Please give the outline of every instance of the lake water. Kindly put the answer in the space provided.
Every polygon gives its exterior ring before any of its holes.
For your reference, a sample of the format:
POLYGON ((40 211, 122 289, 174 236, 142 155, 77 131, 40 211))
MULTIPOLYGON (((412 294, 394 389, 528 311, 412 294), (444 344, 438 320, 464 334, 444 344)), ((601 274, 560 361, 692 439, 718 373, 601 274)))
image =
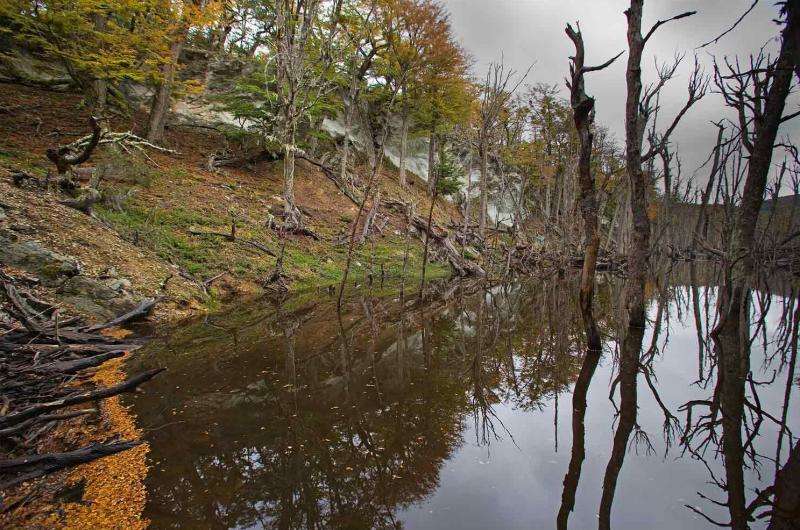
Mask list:
MULTIPOLYGON (((340 313, 329 291, 307 293, 279 304, 263 302, 235 308, 193 324, 163 330, 132 363, 133 371, 162 365, 169 368, 130 400, 151 448, 146 513, 154 528, 526 529, 555 528, 574 448, 586 447, 582 468, 567 481, 576 498, 569 528, 597 528, 604 478, 618 424, 617 344, 624 331, 624 282, 612 276, 600 276, 595 311, 605 349, 591 378, 583 377, 587 408, 573 413, 572 396, 586 356, 574 278, 553 276, 493 286, 465 282, 433 285, 422 301, 417 292, 365 289, 350 293, 340 313), (583 415, 584 435, 573 441, 573 421, 583 415)), ((711 479, 725 477, 720 427, 692 428, 705 411, 696 406, 690 423, 681 407, 691 400, 711 400, 717 386, 715 351, 707 333, 716 319, 715 281, 697 281, 695 271, 680 267, 648 285, 649 321, 642 347, 642 371, 638 376, 638 418, 624 455, 611 511, 613 529, 705 529, 714 527, 686 504, 720 522, 731 520, 727 509, 700 496, 724 502, 726 495, 711 479), (664 436, 665 409, 674 416, 672 432, 664 436)), ((754 291, 751 359, 752 381, 745 394, 763 413, 746 413, 745 439, 755 430, 752 446, 745 447, 745 492, 748 500, 775 480, 775 455, 784 463, 800 429, 796 405, 797 384, 787 386, 797 348, 792 334, 798 291, 788 282, 775 280, 754 291), (786 417, 786 430, 779 436, 781 419, 786 417)), ((751 528, 766 528, 764 522, 751 522, 751 528)))

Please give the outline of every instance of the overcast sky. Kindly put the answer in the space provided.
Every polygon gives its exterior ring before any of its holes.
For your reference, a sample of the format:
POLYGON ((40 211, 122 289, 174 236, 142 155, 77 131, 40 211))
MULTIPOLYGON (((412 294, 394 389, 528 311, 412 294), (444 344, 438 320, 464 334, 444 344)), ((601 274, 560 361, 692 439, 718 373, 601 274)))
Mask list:
MULTIPOLYGON (((568 58, 575 50, 564 32, 565 23, 580 21, 589 65, 600 64, 627 47, 625 10, 630 1, 622 0, 442 0, 450 11, 453 30, 464 48, 475 59, 475 72, 482 75, 489 63, 504 58, 506 64, 522 72, 534 64, 526 83, 557 83, 567 97, 564 79, 568 72, 568 58)), ((685 11, 696 10, 697 15, 663 25, 648 42, 642 64, 645 83, 655 77, 654 58, 663 61, 671 60, 676 52, 687 54, 676 77, 662 94, 662 121, 670 120, 686 100, 686 87, 695 52, 710 74, 712 56, 747 56, 766 44, 768 50, 776 52, 779 44, 776 38, 780 29, 773 21, 779 14, 774 0, 761 0, 752 13, 733 31, 716 44, 700 49, 696 48, 726 30, 751 4, 753 0, 650 0, 645 3, 643 32, 657 21, 685 11)), ((723 105, 719 95, 710 93, 689 112, 673 136, 683 162, 684 178, 691 174, 707 157, 716 137, 716 129, 710 122, 732 114, 723 105)), ((609 128, 620 142, 624 137, 625 70, 627 55, 623 55, 614 65, 604 71, 587 74, 587 93, 596 98, 596 122, 609 128)), ((782 134, 800 140, 800 117, 783 125, 782 134)), ((800 100, 795 94, 786 112, 796 112, 800 100)), ((700 181, 706 180, 703 171, 697 174, 700 181)))

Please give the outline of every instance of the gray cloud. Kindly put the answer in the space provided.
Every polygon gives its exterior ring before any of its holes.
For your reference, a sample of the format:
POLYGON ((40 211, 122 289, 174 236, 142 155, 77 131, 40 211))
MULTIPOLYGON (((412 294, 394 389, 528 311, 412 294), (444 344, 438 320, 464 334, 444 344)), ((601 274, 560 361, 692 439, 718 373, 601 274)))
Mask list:
MULTIPOLYGON (((461 44, 475 58, 475 73, 480 76, 489 63, 504 58, 506 64, 522 72, 535 63, 527 83, 546 82, 564 87, 564 78, 568 71, 568 58, 574 49, 564 33, 565 23, 580 22, 586 45, 588 64, 598 64, 627 48, 625 10, 629 3, 623 0, 443 0, 450 12, 453 29, 461 44)), ((655 78, 654 60, 669 62, 677 52, 686 55, 676 77, 663 92, 662 122, 670 121, 686 100, 686 88, 695 52, 710 74, 712 57, 746 57, 764 47, 773 53, 777 52, 779 27, 773 22, 778 13, 773 0, 762 0, 742 24, 716 44, 697 50, 698 46, 725 31, 750 5, 752 0, 672 0, 645 2, 644 27, 648 28, 657 21, 685 11, 696 10, 697 15, 662 26, 648 43, 643 61, 643 75, 646 81, 655 78)), ((683 163, 684 175, 689 175, 704 161, 713 145, 716 129, 710 122, 732 116, 717 94, 710 94, 686 116, 673 137, 683 163)), ((597 99, 597 122, 609 128, 619 140, 624 137, 625 69, 626 54, 611 67, 587 76, 587 92, 597 99)), ((782 135, 797 139, 800 132, 800 118, 784 125, 782 135)), ((795 94, 787 109, 788 113, 797 111, 800 100, 795 94)), ((697 178, 701 183, 704 179, 702 171, 697 178)))

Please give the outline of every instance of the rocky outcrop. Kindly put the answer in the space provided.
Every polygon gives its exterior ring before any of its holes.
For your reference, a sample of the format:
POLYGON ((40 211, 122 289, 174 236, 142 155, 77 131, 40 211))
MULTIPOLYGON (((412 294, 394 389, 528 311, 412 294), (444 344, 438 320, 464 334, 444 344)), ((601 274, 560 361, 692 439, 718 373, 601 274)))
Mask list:
POLYGON ((115 278, 103 279, 96 279, 80 275, 67 279, 58 291, 62 300, 83 314, 87 314, 104 319, 109 319, 117 315, 130 311, 137 306, 137 302, 128 290, 130 286, 130 282, 124 279, 115 278))
POLYGON ((131 310, 137 306, 137 301, 131 290, 131 284, 128 280, 112 274, 102 278, 94 278, 80 274, 80 266, 76 260, 45 248, 36 240, 24 240, 11 230, 4 229, 0 231, 0 265, 23 271, 35 277, 43 286, 55 288, 58 298, 84 315, 100 319, 108 319, 131 310))
POLYGON ((65 256, 44 248, 37 242, 33 240, 22 240, 11 230, 0 230, 0 264, 17 268, 36 276, 44 285, 53 286, 59 285, 68 278, 78 275, 80 271, 78 263, 65 256))

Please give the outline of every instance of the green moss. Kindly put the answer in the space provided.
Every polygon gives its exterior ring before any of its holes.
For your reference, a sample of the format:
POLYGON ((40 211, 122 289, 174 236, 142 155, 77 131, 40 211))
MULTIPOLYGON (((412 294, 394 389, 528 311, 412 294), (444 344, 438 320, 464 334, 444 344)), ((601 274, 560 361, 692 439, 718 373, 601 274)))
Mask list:
MULTIPOLYGON (((97 213, 102 219, 111 224, 126 238, 172 262, 199 278, 204 278, 224 270, 229 270, 239 278, 260 281, 274 269, 276 259, 245 246, 213 237, 189 235, 187 231, 193 228, 209 231, 227 233, 229 229, 229 218, 187 208, 155 209, 144 208, 139 204, 121 212, 99 207, 97 213)), ((347 245, 335 245, 329 241, 316 242, 299 238, 287 241, 284 256, 284 271, 290 279, 290 288, 295 291, 317 286, 325 286, 341 283, 347 258, 347 245)), ((374 242, 356 247, 348 276, 349 283, 364 285, 371 275, 373 282, 398 280, 402 277, 406 242, 403 237, 389 235, 374 242)), ((405 275, 407 283, 418 281, 422 271, 422 246, 420 241, 412 238, 405 275)), ((240 237, 261 241, 277 252, 279 248, 275 233, 259 226, 245 225, 239 228, 240 237)), ((428 263, 425 277, 432 279, 450 276, 450 268, 446 264, 428 263)))
POLYGON ((0 165, 3 165, 23 170, 40 177, 46 175, 49 164, 42 156, 29 153, 13 149, 4 148, 0 148, 0 165))

